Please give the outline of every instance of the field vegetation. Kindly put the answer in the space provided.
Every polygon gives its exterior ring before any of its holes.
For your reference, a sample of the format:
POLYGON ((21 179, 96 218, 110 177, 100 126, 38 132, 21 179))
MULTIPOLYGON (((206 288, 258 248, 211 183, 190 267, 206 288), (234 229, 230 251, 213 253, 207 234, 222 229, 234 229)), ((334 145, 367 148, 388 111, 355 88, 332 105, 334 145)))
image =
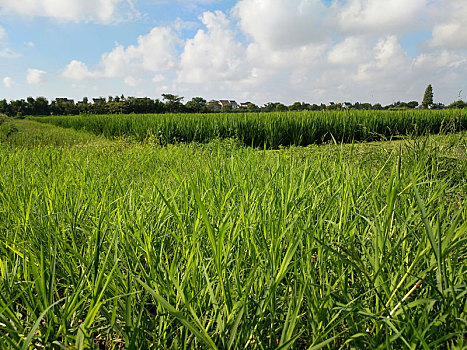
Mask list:
POLYGON ((342 114, 320 114, 222 115, 222 121, 215 116, 92 116, 43 118, 39 121, 75 128, 79 131, 27 120, 9 120, 17 131, 0 133, 0 349, 54 348, 225 349, 463 349, 467 344, 465 329, 467 321, 467 205, 466 133, 412 137, 397 141, 360 144, 331 143, 273 150, 244 147, 244 143, 275 148, 281 145, 301 145, 330 140, 368 140, 394 136, 393 132, 417 134, 466 126, 466 114, 426 112, 418 114, 342 114), (166 146, 154 145, 153 139, 165 139, 166 146), (204 142, 168 144, 171 140, 204 142), (108 138, 88 134, 83 129, 108 138))
POLYGON ((63 127, 87 131, 110 138, 129 137, 141 142, 150 138, 161 144, 181 142, 196 142, 205 143, 215 139, 235 138, 247 146, 274 148, 281 146, 304 146, 332 141, 353 142, 382 140, 409 135, 415 136, 429 133, 454 132, 467 129, 467 110, 414 110, 410 111, 341 111, 254 113, 188 114, 116 115, 90 115, 68 116, 36 117, 34 120, 63 127))

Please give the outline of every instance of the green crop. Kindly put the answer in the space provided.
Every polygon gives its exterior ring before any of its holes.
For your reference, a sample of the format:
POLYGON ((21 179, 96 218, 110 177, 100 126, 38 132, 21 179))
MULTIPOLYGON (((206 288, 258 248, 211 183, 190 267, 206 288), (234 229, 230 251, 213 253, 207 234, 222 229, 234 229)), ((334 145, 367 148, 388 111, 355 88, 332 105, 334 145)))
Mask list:
POLYGON ((465 327, 467 316, 466 294, 467 166, 465 159, 465 134, 379 144, 296 147, 275 151, 247 148, 234 140, 161 147, 123 142, 90 142, 86 139, 73 145, 24 148, 0 147, 0 349, 56 348, 261 349, 380 348, 461 348, 466 346, 465 327))
POLYGON ((127 115, 98 115, 35 117, 34 120, 49 123, 63 127, 89 131, 97 135, 103 135, 110 138, 130 137, 139 141, 153 139, 162 144, 181 142, 208 142, 214 139, 236 138, 247 146, 273 148, 292 145, 303 146, 331 141, 345 142, 382 140, 407 135, 424 135, 428 133, 454 132, 467 129, 467 110, 416 110, 414 111, 344 111, 257 113, 205 114, 195 115, 191 114, 127 115))

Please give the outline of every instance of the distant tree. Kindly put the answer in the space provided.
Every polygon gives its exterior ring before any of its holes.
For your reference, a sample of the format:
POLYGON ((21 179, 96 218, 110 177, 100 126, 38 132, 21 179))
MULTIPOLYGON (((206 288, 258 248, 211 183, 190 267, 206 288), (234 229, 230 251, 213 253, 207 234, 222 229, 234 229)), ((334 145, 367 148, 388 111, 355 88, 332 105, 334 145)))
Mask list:
POLYGON ((201 97, 195 97, 188 101, 185 105, 185 106, 188 112, 199 113, 206 112, 207 110, 207 103, 205 99, 201 97))
POLYGON ((431 84, 429 84, 426 89, 424 95, 422 103, 422 107, 424 108, 428 108, 428 106, 433 104, 433 90, 431 84))
POLYGON ((280 103, 276 103, 275 107, 275 111, 280 112, 284 112, 288 110, 287 106, 283 105, 285 104, 280 103))
POLYGON ((338 104, 331 104, 327 106, 326 105, 326 110, 340 110, 341 108, 342 107, 338 104))
POLYGON ((231 104, 226 104, 222 106, 221 111, 224 112, 230 112, 234 109, 233 108, 231 104))
POLYGON ((413 109, 417 107, 418 107, 419 103, 416 101, 411 101, 407 103, 407 105, 408 107, 413 109))
POLYGON ((377 110, 382 110, 383 108, 381 104, 379 103, 377 103, 373 105, 372 109, 377 110))
POLYGON ((35 104, 35 99, 33 97, 29 96, 26 100, 27 100, 27 110, 25 112, 26 114, 31 115, 36 115, 35 104))
POLYGON ((14 100, 10 101, 10 116, 17 116, 19 112, 22 115, 26 114, 28 109, 28 103, 23 99, 19 99, 21 100, 14 100))
POLYGON ((181 102, 184 98, 184 97, 176 95, 170 94, 162 94, 163 99, 165 103, 166 108, 169 113, 173 113, 182 112, 184 107, 184 106, 181 102))
POLYGON ((215 112, 219 110, 220 110, 219 100, 211 100, 206 104, 206 108, 207 112, 215 112))
POLYGON ((37 97, 35 101, 35 104, 34 109, 35 115, 49 115, 50 113, 50 106, 48 100, 44 97, 37 97))
POLYGON ((298 111, 303 110, 303 107, 301 102, 297 102, 293 103, 290 107, 289 105, 289 110, 292 111, 298 111))
POLYGON ((270 102, 267 103, 260 109, 264 112, 272 112, 276 110, 276 103, 270 102))
POLYGON ((1 101, 0 99, 0 113, 3 114, 7 115, 11 115, 10 112, 10 106, 7 101, 6 99, 2 99, 1 101))
POLYGON ((461 100, 458 100, 448 105, 447 108, 453 108, 451 109, 459 108, 457 109, 467 108, 467 103, 461 100))
POLYGON ((252 103, 249 103, 247 107, 247 110, 250 112, 258 112, 260 110, 258 106, 252 103))

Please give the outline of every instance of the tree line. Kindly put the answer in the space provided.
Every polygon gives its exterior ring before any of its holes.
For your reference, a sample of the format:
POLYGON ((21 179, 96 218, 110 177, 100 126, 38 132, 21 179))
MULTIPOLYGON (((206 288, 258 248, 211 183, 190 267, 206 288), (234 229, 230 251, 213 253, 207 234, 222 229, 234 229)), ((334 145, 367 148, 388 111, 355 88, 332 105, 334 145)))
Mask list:
POLYGON ((201 97, 195 97, 183 104, 184 97, 171 94, 162 94, 162 99, 154 99, 147 97, 127 97, 123 95, 113 97, 93 99, 89 101, 85 96, 82 101, 76 102, 63 98, 58 98, 49 102, 45 97, 39 97, 7 101, 6 99, 0 100, 0 113, 14 117, 18 117, 26 115, 66 115, 89 114, 115 114, 184 113, 244 112, 266 112, 335 110, 357 109, 370 110, 398 110, 420 108, 440 109, 445 108, 467 108, 467 103, 459 99, 459 100, 447 106, 432 103, 432 91, 431 100, 425 96, 421 106, 417 101, 403 102, 398 102, 385 106, 378 103, 374 104, 366 103, 347 103, 311 104, 303 102, 296 102, 288 106, 278 102, 270 102, 258 107, 253 103, 247 103, 237 106, 230 104, 221 106, 218 100, 207 101, 201 97))

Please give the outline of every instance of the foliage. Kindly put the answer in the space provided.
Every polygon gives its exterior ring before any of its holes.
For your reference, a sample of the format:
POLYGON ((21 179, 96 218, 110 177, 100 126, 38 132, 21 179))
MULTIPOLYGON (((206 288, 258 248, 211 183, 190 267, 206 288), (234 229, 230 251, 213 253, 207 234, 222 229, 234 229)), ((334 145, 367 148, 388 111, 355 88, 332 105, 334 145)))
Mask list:
POLYGON ((424 108, 428 108, 429 106, 433 104, 433 90, 431 84, 429 84, 426 89, 424 95, 422 103, 422 107, 424 108))
POLYGON ((196 113, 200 113, 207 112, 207 102, 204 98, 200 97, 195 97, 193 98, 187 102, 185 106, 188 112, 196 113))
POLYGON ((446 138, 445 144, 429 139, 379 145, 329 145, 268 151, 245 148, 232 140, 164 147, 113 143, 25 149, 0 148, 0 349, 56 348, 259 349, 414 348, 437 349, 465 347, 466 294, 465 290, 467 210, 467 163, 456 156, 458 148, 465 147, 465 136, 446 138))
POLYGON ((427 133, 434 133, 465 130, 467 126, 467 111, 442 110, 442 111, 419 110, 397 111, 353 111, 321 111, 317 112, 305 111, 299 112, 211 114, 207 115, 195 114, 133 115, 114 116, 110 115, 98 115, 55 117, 40 117, 33 120, 70 128, 82 129, 110 138, 126 136, 141 141, 153 137, 159 143, 164 144, 178 142, 208 142, 214 139, 235 138, 249 146, 273 148, 290 145, 303 146, 319 143, 337 141, 349 142, 356 141, 369 141, 387 139, 404 135, 423 135, 427 133))
POLYGON ((461 100, 457 100, 459 101, 456 101, 447 106, 447 108, 456 108, 458 109, 467 108, 467 103, 461 100))
POLYGON ((180 102, 185 98, 180 96, 171 94, 162 94, 163 99, 165 103, 166 108, 169 113, 178 113, 183 112, 184 108, 183 104, 180 102))

